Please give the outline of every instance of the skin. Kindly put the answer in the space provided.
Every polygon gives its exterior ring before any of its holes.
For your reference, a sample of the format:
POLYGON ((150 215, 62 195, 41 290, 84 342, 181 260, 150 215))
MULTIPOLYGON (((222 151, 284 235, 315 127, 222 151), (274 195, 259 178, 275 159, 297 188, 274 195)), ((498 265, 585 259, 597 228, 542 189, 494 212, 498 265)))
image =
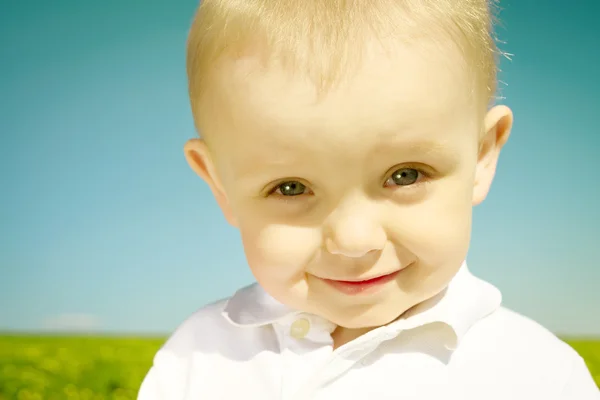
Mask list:
POLYGON ((291 75, 274 63, 265 66, 252 56, 227 62, 215 78, 211 101, 215 109, 226 110, 204 125, 204 139, 191 139, 185 146, 185 155, 192 169, 209 185, 228 222, 239 229, 247 260, 256 279, 271 296, 292 308, 322 316, 338 326, 332 335, 335 349, 376 327, 391 323, 409 309, 441 292, 455 275, 468 254, 473 207, 484 200, 492 183, 500 151, 509 137, 513 115, 507 106, 496 106, 482 113, 481 101, 471 95, 462 57, 451 44, 443 51, 427 42, 410 45, 396 44, 392 53, 371 46, 359 70, 319 99, 313 84, 300 74, 291 75), (361 280, 397 272, 393 280, 356 295, 340 291, 325 280, 361 280))

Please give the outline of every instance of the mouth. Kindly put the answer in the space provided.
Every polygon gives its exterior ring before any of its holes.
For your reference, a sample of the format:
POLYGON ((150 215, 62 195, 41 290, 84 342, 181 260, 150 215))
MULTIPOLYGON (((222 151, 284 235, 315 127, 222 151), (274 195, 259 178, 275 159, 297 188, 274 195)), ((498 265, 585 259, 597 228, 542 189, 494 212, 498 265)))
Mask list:
POLYGON ((364 280, 339 280, 325 279, 321 278, 324 282, 343 293, 351 295, 355 295, 365 293, 372 293, 380 289, 386 284, 396 279, 401 270, 398 270, 388 274, 364 280))

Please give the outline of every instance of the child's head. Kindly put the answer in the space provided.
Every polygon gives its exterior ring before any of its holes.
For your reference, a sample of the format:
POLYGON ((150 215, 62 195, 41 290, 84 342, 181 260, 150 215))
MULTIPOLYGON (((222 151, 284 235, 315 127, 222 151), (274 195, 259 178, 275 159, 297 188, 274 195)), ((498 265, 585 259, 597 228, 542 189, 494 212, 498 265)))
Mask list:
POLYGON ((203 137, 186 144, 186 155, 192 167, 208 182, 229 223, 239 228, 250 268, 259 283, 271 296, 294 308, 318 314, 345 328, 361 328, 385 325, 408 309, 442 291, 466 258, 470 238, 472 206, 484 200, 494 175, 498 154, 509 133, 512 122, 511 110, 500 105, 488 110, 496 83, 495 48, 491 35, 490 13, 487 0, 204 0, 192 27, 188 50, 188 68, 191 103, 196 124, 203 137), (395 273, 389 282, 352 294, 352 286, 333 282, 362 280, 395 273))

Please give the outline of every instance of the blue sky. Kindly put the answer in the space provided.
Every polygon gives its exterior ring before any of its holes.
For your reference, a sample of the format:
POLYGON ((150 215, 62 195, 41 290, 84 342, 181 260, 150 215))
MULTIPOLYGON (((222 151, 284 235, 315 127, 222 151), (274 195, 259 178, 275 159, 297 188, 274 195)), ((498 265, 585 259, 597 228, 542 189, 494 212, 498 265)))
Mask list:
MULTIPOLYGON (((207 188, 187 167, 181 150, 185 141, 195 135, 187 100, 184 53, 186 35, 196 1, 50 1, 10 2, 0 15, 0 330, 39 331, 74 329, 118 333, 166 334, 201 305, 231 294, 237 287, 252 282, 236 231, 227 226, 207 188)), ((512 0, 503 2, 503 27, 498 31, 505 51, 514 54, 512 62, 502 61, 503 96, 515 112, 515 128, 500 161, 497 179, 487 201, 476 209, 472 246, 468 261, 473 272, 497 285, 504 293, 505 305, 536 320, 559 334, 600 335, 600 186, 598 182, 600 137, 598 121, 600 82, 598 75, 600 27, 596 20, 600 4, 582 0, 574 8, 561 1, 512 0)))

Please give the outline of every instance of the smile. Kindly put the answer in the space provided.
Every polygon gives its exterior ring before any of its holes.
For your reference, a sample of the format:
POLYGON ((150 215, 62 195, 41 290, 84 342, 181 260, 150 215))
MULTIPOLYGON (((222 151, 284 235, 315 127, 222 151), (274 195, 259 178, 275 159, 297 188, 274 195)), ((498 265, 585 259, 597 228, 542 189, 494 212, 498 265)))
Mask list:
POLYGON ((326 283, 344 294, 354 295, 366 293, 372 293, 383 287, 386 284, 396 279, 401 270, 399 270, 389 274, 365 280, 356 281, 336 280, 320 278, 326 283))

